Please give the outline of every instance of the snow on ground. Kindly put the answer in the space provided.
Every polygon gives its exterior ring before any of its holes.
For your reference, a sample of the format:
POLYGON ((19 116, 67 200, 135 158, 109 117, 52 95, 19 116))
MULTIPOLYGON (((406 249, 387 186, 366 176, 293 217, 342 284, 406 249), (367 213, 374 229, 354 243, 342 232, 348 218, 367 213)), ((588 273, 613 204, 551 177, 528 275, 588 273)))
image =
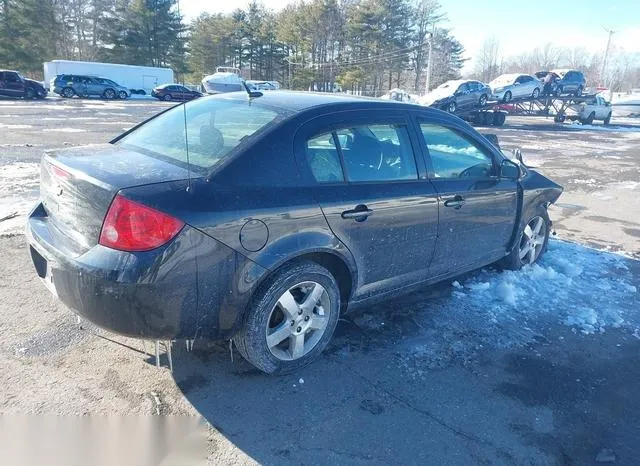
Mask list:
POLYGON ((41 130, 44 132, 62 132, 71 133, 84 132, 88 131, 86 129, 74 128, 45 128, 41 130))
POLYGON ((574 123, 565 125, 565 127, 571 129, 588 130, 610 132, 640 132, 640 126, 628 126, 606 125, 602 124, 600 125, 592 124, 590 125, 586 124, 582 124, 578 122, 572 122, 574 123))
POLYGON ((562 241, 551 241, 547 252, 540 263, 525 267, 519 271, 502 271, 486 269, 462 283, 457 291, 456 299, 467 305, 475 307, 477 312, 483 313, 490 322, 497 324, 501 322, 517 320, 523 322, 549 317, 564 324, 569 325, 584 333, 604 332, 607 327, 618 327, 627 324, 640 322, 640 309, 630 309, 622 304, 628 298, 637 295, 638 290, 622 257, 562 241))
POLYGON ((17 162, 0 166, 0 236, 9 234, 22 233, 27 215, 34 206, 39 194, 39 163, 17 162), (11 217, 4 220, 1 219, 11 217))
POLYGON ((557 338, 559 328, 567 327, 576 333, 589 335, 617 328, 640 335, 640 293, 637 273, 629 267, 633 262, 622 256, 589 248, 576 243, 551 239, 548 250, 539 263, 525 267, 519 271, 507 271, 489 267, 466 275, 449 284, 438 285, 354 317, 355 325, 378 333, 371 345, 384 347, 386 342, 394 342, 394 355, 412 377, 422 377, 430 370, 449 366, 453 360, 463 365, 473 361, 483 348, 505 348, 520 347, 557 338))

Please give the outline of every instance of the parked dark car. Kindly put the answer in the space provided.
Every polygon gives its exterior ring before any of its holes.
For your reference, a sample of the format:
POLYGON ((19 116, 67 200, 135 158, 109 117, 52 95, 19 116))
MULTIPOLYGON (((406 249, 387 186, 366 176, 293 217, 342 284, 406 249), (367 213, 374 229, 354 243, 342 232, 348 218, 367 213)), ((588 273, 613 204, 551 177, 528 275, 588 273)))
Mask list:
POLYGON ((586 84, 586 80, 584 75, 581 71, 564 69, 559 69, 552 72, 558 76, 556 83, 556 95, 571 94, 578 96, 582 95, 582 94, 586 84))
POLYGON ((0 70, 0 96, 17 97, 29 99, 35 99, 33 98, 43 99, 47 96, 47 92, 40 82, 25 78, 19 72, 11 70, 0 70))
POLYGON ((151 95, 156 98, 167 101, 177 100, 180 101, 186 101, 201 97, 202 97, 202 93, 188 89, 187 87, 177 84, 163 84, 153 89, 151 95))
POLYGON ((488 85, 478 81, 468 80, 451 80, 442 84, 421 99, 422 104, 441 109, 453 113, 459 110, 466 110, 484 106, 493 93, 488 85))
POLYGON ((116 333, 150 339, 231 338, 245 359, 267 373, 285 373, 299 369, 319 355, 331 337, 341 312, 409 291, 496 262, 513 269, 537 261, 545 251, 551 227, 546 207, 560 196, 563 188, 538 173, 506 158, 497 147, 456 116, 422 106, 354 97, 274 91, 249 99, 245 93, 218 94, 173 107, 106 144, 57 150, 43 156, 41 171, 41 199, 28 219, 27 238, 35 270, 57 297, 78 314, 116 333))
POLYGON ((130 90, 122 86, 110 79, 96 76, 79 75, 71 74, 58 75, 54 78, 52 88, 54 92, 66 98, 71 98, 75 96, 82 97, 101 97, 107 99, 127 99, 131 94, 130 90))

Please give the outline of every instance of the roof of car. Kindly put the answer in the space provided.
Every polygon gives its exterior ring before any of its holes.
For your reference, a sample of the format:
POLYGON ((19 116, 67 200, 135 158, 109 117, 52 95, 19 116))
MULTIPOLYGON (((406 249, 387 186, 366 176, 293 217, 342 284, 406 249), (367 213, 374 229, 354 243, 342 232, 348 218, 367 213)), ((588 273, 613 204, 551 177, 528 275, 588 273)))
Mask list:
MULTIPOLYGON (((395 101, 339 94, 308 92, 288 91, 273 90, 266 92, 260 97, 254 98, 256 102, 290 111, 297 112, 310 108, 333 104, 337 105, 342 104, 364 104, 383 107, 387 106, 408 105, 408 104, 395 101)), ((232 100, 247 100, 247 92, 230 92, 232 93, 217 94, 216 98, 232 100)))

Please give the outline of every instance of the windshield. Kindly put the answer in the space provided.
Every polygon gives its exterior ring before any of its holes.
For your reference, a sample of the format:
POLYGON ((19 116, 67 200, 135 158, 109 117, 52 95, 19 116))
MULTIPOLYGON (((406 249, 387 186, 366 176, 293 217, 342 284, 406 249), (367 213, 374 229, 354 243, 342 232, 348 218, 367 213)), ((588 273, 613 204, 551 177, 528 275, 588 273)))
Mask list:
POLYGON ((176 107, 150 121, 118 141, 123 147, 147 153, 205 169, 211 168, 219 163, 237 147, 268 128, 282 112, 266 108, 248 100, 239 101, 210 97, 191 102, 176 107), (187 160, 187 146, 189 150, 189 160, 187 160))

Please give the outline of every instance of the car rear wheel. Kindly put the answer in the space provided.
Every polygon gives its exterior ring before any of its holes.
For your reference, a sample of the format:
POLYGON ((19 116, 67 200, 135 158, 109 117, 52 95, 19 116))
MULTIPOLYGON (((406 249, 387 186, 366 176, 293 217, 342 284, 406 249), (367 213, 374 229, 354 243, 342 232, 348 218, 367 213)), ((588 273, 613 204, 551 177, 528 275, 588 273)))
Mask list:
POLYGON ((67 87, 62 90, 61 95, 66 98, 71 98, 75 95, 75 91, 71 88, 69 87, 67 87))
POLYGON ((115 99, 116 95, 116 92, 112 89, 108 89, 106 90, 105 90, 103 95, 106 99, 110 100, 115 99))
POLYGON ((25 97, 27 99, 33 99, 37 96, 36 95, 35 91, 31 88, 27 88, 26 90, 25 97))
POLYGON ((532 94, 533 99, 537 99, 539 97, 540 91, 538 88, 535 88, 532 94))
POLYGON ((331 339, 338 321, 340 309, 340 294, 336 280, 327 269, 313 262, 304 261, 284 267, 257 292, 250 304, 242 328, 234 338, 237 348, 246 360, 259 369, 270 374, 284 374, 297 371, 317 358, 331 339))
POLYGON ((487 96, 486 94, 482 94, 479 100, 479 106, 482 107, 486 105, 487 101, 487 96))
POLYGON ((542 256, 546 250, 549 237, 551 223, 546 209, 541 207, 539 211, 529 219, 522 229, 518 240, 509 254, 501 261, 501 265, 508 269, 517 270, 526 265, 532 264, 538 261, 542 256))
POLYGON ((610 112, 604 120, 604 125, 609 125, 611 121, 612 113, 611 114, 610 112))
POLYGON ((164 101, 170 101, 174 98, 169 94, 166 94, 163 98, 164 101))
POLYGON ((118 94, 118 98, 124 100, 128 98, 128 96, 126 92, 124 91, 119 91, 118 94))
POLYGON ((512 97, 512 93, 509 91, 507 91, 504 95, 503 100, 505 103, 511 101, 512 97))
POLYGON ((455 113, 456 109, 457 111, 457 106, 455 101, 451 101, 448 105, 447 107, 447 111, 450 113, 455 113))

